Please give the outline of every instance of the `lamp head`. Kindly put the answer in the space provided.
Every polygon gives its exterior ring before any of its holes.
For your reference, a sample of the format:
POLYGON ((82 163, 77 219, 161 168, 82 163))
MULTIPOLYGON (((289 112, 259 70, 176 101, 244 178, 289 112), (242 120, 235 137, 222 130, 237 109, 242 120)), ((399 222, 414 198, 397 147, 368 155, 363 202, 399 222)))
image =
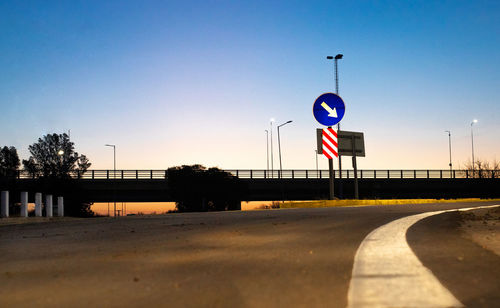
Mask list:
POLYGON ((333 56, 327 56, 327 59, 334 59, 333 56))
POLYGON ((342 59, 343 58, 343 54, 337 54, 335 57, 336 61, 338 59, 342 59))
POLYGON ((272 118, 270 120, 271 124, 273 122, 275 122, 275 120, 276 119, 272 118))
POLYGON ((474 118, 473 123, 477 123, 478 121, 479 120, 475 119, 474 118))
POLYGON ((283 126, 292 122, 292 120, 290 120, 280 125, 278 125, 278 128, 283 126))
POLYGON ((61 148, 61 150, 59 150, 57 154, 60 156, 61 156, 65 153, 64 152, 61 148))

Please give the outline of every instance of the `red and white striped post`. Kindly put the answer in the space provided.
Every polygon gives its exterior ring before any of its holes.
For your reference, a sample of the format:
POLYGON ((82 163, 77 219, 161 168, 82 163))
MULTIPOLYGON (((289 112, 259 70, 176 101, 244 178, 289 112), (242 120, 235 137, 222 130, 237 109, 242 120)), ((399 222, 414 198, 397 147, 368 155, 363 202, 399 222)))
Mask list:
POLYGON ((322 151, 324 155, 328 158, 329 166, 329 192, 330 200, 334 200, 334 180, 333 161, 333 157, 338 157, 338 147, 337 132, 333 127, 323 128, 322 135, 322 151))

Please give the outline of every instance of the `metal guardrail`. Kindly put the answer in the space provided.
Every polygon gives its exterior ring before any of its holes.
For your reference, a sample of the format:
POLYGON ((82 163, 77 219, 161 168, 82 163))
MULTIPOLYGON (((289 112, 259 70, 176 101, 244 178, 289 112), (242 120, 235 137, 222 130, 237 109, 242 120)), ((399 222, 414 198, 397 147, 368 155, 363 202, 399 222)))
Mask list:
MULTIPOLYGON (((430 179, 471 178, 500 178, 500 170, 477 170, 473 173, 469 170, 357 170, 357 175, 359 179, 430 179)), ((245 179, 325 179, 329 178, 328 170, 270 170, 261 170, 229 169, 231 170, 223 170, 237 177, 245 179)), ((105 179, 113 180, 138 179, 168 179, 168 170, 88 170, 84 173, 76 172, 70 173, 71 178, 80 179, 100 180, 105 179)), ((20 170, 15 178, 22 179, 30 179, 34 177, 24 170, 20 170)), ((354 178, 354 170, 342 170, 342 178, 354 178)), ((335 178, 339 178, 340 173, 335 170, 334 173, 335 178)))

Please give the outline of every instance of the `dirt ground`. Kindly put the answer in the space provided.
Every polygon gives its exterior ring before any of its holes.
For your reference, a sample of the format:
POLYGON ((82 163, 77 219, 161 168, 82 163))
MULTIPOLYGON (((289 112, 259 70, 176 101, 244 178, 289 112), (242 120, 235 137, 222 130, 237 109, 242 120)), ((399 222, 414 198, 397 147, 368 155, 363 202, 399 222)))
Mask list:
MULTIPOLYGON (((0 307, 149 307, 345 307, 353 259, 360 242, 373 229, 395 219, 423 211, 454 208, 455 204, 306 209, 253 211, 132 216, 117 219, 104 217, 91 219, 30 217, 0 219, 0 307)), ((464 214, 464 228, 476 237, 485 241, 484 246, 492 250, 492 242, 497 241, 500 210, 492 211, 480 210, 464 214)))
POLYGON ((480 209, 461 213, 462 218, 463 220, 461 228, 465 237, 475 242, 482 247, 491 251, 500 257, 500 206, 493 209, 480 209))

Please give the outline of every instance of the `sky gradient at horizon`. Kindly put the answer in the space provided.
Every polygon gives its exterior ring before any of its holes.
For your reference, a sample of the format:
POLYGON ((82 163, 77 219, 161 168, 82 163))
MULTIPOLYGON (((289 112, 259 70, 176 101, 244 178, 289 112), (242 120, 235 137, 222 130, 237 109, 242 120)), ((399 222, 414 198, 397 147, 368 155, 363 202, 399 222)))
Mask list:
MULTIPOLYGON (((0 145, 16 146, 22 159, 29 158, 28 147, 44 134, 70 131, 77 151, 88 156, 94 169, 113 168, 112 151, 103 144, 117 144, 117 169, 162 169, 176 165, 197 163, 229 169, 266 169, 266 130, 272 117, 276 118, 273 133, 275 170, 279 167, 276 124, 294 121, 281 129, 283 169, 315 169, 315 129, 321 127, 312 116, 312 104, 320 94, 334 90, 333 61, 325 59, 327 55, 345 54, 339 62, 340 94, 346 104, 346 114, 341 124, 343 129, 365 132, 366 158, 358 158, 358 169, 446 169, 448 165, 448 129, 452 132, 453 162, 456 168, 471 158, 470 122, 476 117, 479 121, 474 127, 475 157, 488 160, 500 159, 500 97, 499 90, 500 4, 496 1, 379 1, 375 2, 299 1, 93 1, 5 1, 0 4, 0 145)), ((320 158, 320 168, 327 168, 326 158, 320 158)), ((345 159, 347 169, 351 159, 345 159)))

